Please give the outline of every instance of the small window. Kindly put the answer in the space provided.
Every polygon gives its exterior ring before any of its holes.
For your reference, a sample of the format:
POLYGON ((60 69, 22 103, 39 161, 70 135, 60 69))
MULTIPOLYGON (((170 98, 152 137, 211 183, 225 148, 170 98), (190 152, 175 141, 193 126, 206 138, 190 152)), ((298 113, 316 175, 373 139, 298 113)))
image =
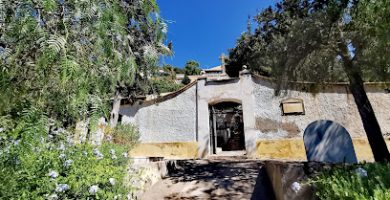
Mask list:
POLYGON ((291 98, 289 99, 283 100, 281 103, 282 115, 304 115, 305 113, 303 101, 302 99, 291 98))

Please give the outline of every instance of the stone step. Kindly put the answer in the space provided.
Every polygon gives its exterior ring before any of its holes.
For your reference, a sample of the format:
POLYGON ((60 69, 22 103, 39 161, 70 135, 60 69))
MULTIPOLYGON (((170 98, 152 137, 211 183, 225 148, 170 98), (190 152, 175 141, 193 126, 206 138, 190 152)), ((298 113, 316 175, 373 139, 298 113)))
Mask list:
POLYGON ((248 158, 248 157, 244 155, 240 156, 232 156, 216 155, 211 155, 206 157, 207 160, 221 160, 234 161, 247 160, 248 158))

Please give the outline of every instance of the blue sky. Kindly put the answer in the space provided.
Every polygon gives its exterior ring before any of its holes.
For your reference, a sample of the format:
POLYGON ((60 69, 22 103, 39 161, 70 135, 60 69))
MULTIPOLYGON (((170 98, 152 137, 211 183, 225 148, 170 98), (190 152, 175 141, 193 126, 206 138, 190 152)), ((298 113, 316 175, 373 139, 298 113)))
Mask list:
POLYGON ((157 0, 160 10, 161 16, 170 23, 168 23, 168 36, 167 41, 173 41, 173 49, 175 53, 173 57, 166 57, 160 60, 164 64, 169 64, 179 67, 183 67, 187 60, 193 59, 199 62, 202 68, 211 68, 220 64, 219 56, 223 53, 227 54, 228 49, 234 47, 235 42, 242 32, 246 30, 248 16, 254 16, 257 12, 274 4, 277 0, 157 0))

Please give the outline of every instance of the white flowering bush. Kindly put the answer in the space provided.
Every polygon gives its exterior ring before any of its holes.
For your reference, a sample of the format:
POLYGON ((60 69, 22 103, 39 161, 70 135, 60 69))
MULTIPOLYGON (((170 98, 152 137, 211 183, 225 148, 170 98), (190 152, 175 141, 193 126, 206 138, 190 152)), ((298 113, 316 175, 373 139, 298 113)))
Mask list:
POLYGON ((390 163, 370 163, 368 164, 363 164, 348 166, 335 167, 329 170, 325 170, 315 177, 310 182, 316 187, 316 195, 321 199, 335 199, 368 200, 390 200, 390 163))
POLYGON ((127 168, 129 160, 127 156, 128 146, 126 146, 107 141, 97 148, 88 144, 76 145, 66 139, 65 133, 55 133, 59 135, 48 134, 47 119, 32 118, 33 126, 28 122, 20 122, 14 128, 1 131, 0 150, 0 199, 124 199, 133 189, 123 183, 125 177, 127 173, 127 168))

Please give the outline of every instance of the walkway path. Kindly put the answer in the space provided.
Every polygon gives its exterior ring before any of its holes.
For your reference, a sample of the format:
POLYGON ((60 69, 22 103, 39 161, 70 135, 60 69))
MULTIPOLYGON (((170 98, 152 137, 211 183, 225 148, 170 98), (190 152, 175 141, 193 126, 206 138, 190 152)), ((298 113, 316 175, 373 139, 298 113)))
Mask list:
POLYGON ((170 176, 156 183, 145 193, 141 197, 142 200, 158 200, 162 199, 169 200, 174 200, 178 199, 182 200, 203 199, 232 199, 236 200, 243 199, 259 199, 263 200, 274 199, 272 189, 270 185, 263 165, 260 161, 244 160, 235 161, 223 160, 192 160, 188 161, 183 161, 179 163, 177 169, 170 173, 170 176))

